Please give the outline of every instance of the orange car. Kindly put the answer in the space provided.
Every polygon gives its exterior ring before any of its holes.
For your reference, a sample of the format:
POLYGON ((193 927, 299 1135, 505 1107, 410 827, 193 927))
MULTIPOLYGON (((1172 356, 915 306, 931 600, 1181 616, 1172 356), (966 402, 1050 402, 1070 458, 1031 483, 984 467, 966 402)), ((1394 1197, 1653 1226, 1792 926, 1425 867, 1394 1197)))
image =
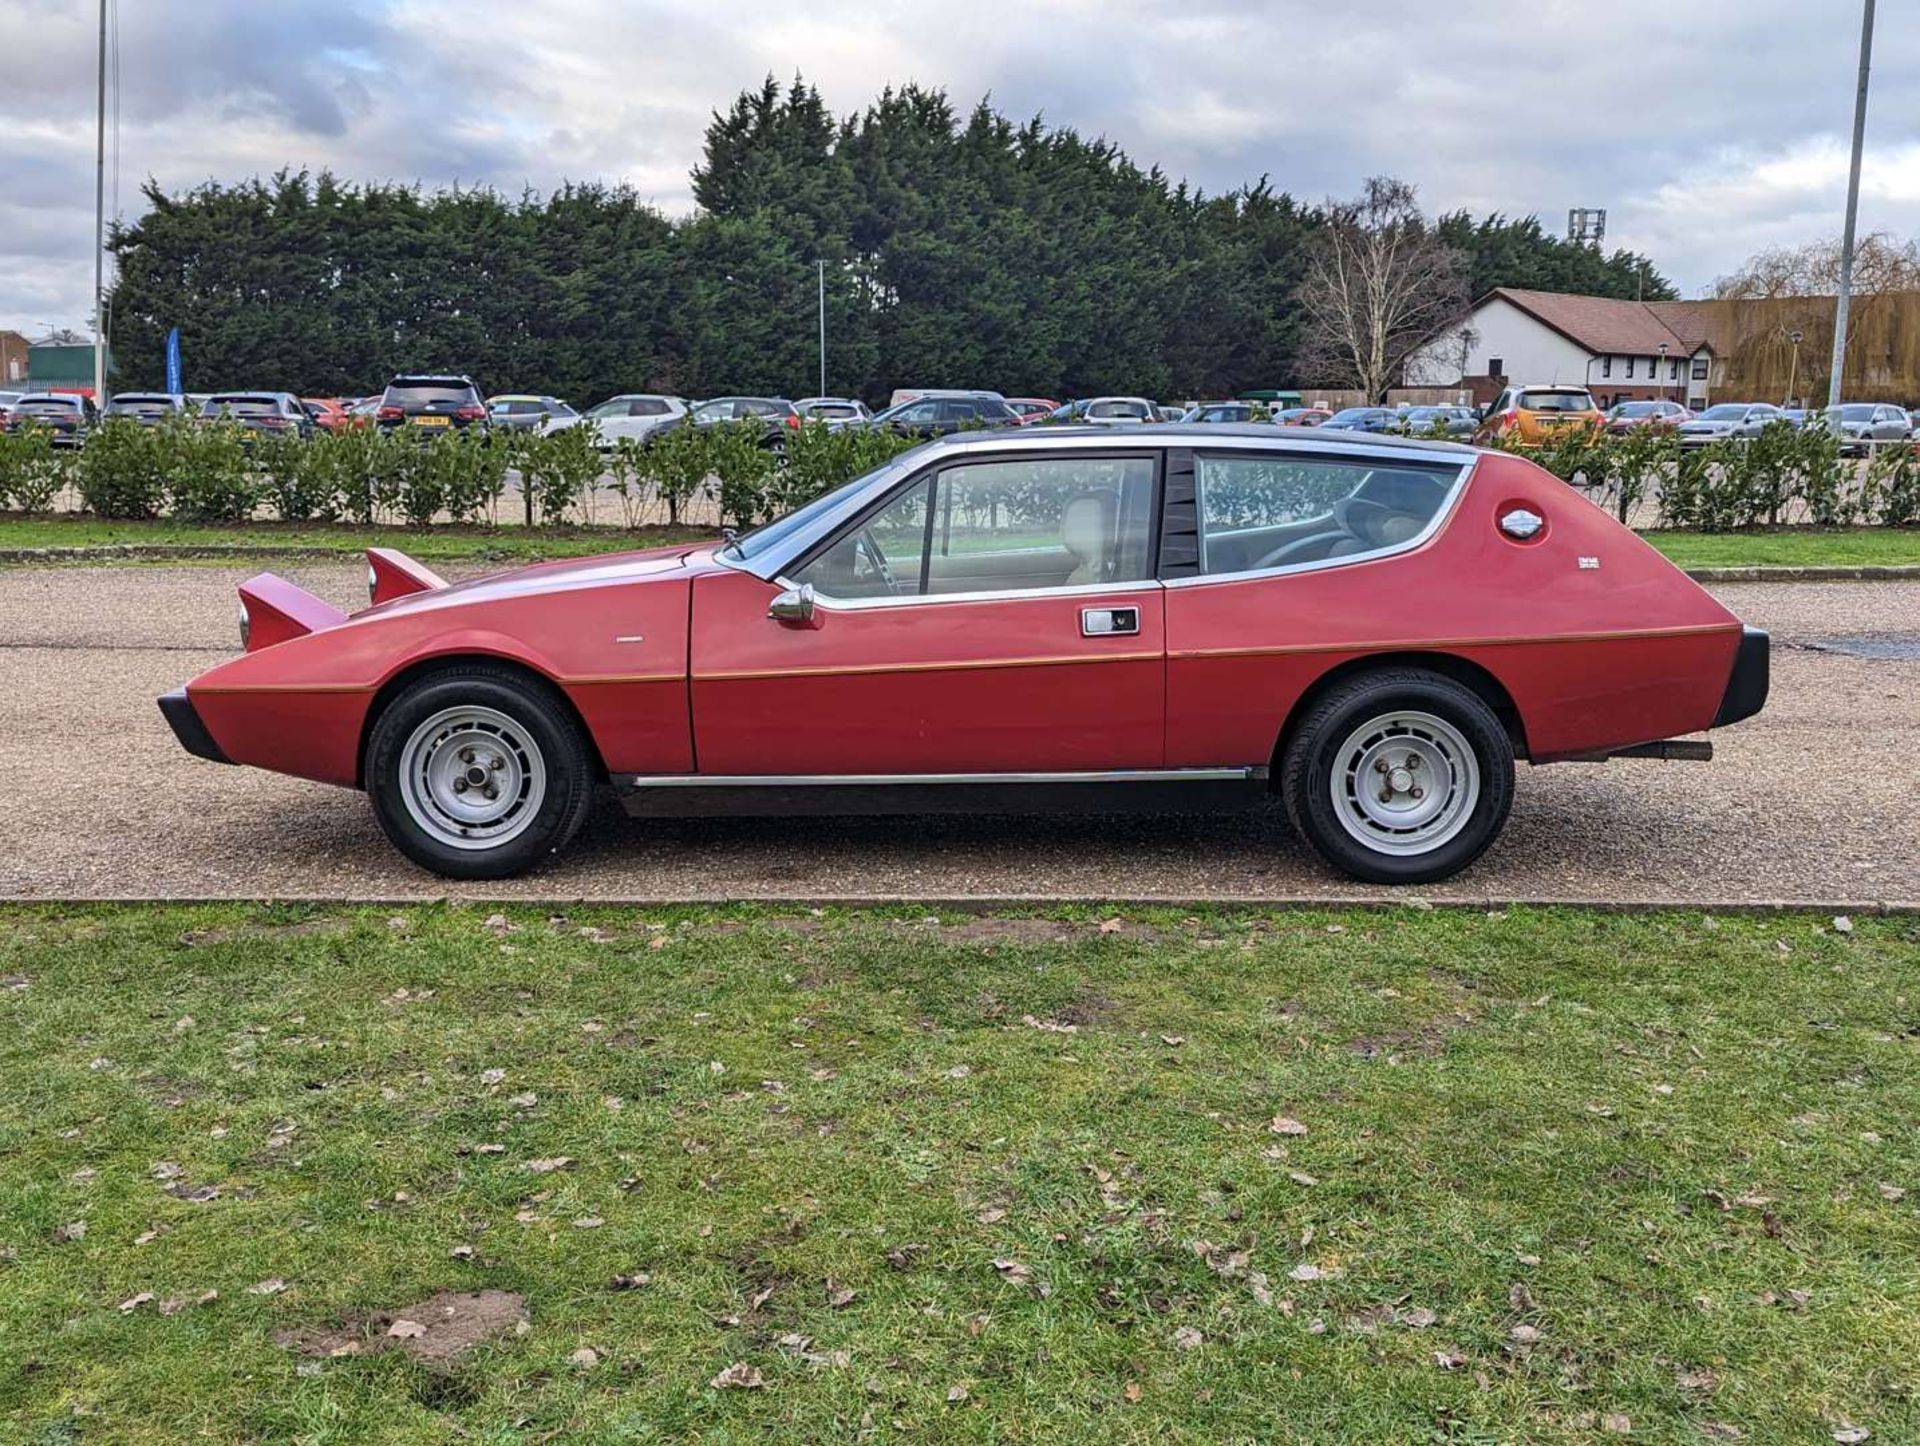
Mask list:
POLYGON ((1486 412, 1474 440, 1484 443, 1503 437, 1534 445, 1545 443, 1575 428, 1597 431, 1605 426, 1605 416, 1585 387, 1550 385, 1544 386, 1507 387, 1486 412))
POLYGON ((366 426, 366 419, 353 416, 338 399, 326 398, 302 398, 301 405, 317 429, 331 433, 340 432, 366 426))

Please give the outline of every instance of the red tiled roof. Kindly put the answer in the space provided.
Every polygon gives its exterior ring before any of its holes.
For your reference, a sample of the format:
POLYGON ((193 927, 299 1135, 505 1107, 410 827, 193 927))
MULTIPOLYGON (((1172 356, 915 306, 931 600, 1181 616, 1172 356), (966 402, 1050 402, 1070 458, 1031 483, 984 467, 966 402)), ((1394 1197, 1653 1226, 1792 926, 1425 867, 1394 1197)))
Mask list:
POLYGON ((1700 304, 1687 302, 1653 303, 1580 295, 1496 287, 1485 299, 1501 298, 1594 354, 1657 354, 1663 342, 1671 356, 1689 355, 1708 341, 1708 321, 1700 304))

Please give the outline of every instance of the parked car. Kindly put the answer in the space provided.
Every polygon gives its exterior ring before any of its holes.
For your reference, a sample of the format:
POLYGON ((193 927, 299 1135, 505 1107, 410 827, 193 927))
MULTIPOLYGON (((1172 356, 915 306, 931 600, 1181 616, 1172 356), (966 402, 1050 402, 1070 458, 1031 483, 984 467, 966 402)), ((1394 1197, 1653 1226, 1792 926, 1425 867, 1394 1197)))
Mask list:
POLYGON ((1681 404, 1673 401, 1647 400, 1618 402, 1605 413, 1605 424, 1608 432, 1617 436, 1645 426, 1665 426, 1676 427, 1692 418, 1693 414, 1681 404))
POLYGON ((317 431, 332 434, 358 429, 371 424, 371 417, 357 415, 349 410, 348 399, 310 397, 301 399, 302 406, 317 431))
POLYGON ((1535 446, 1574 429, 1601 429, 1606 420, 1588 390, 1582 386, 1537 386, 1507 387, 1485 411, 1475 438, 1484 442, 1507 437, 1535 446))
POLYGON ((98 413, 92 400, 79 394, 46 392, 27 392, 19 395, 8 410, 7 423, 10 430, 33 426, 45 428, 52 433, 51 443, 59 447, 77 447, 83 444, 89 431, 98 420, 98 413))
POLYGON ((429 435, 478 427, 484 432, 488 424, 488 413, 477 385, 465 375, 403 374, 390 380, 374 416, 382 431, 404 430, 429 435))
POLYGON ((1352 431, 1374 433, 1385 433, 1395 431, 1398 425, 1398 414, 1392 409, 1381 407, 1351 407, 1335 413, 1320 424, 1322 429, 1334 431, 1352 431))
POLYGON ((592 424, 603 447, 623 439, 644 440, 662 426, 679 421, 687 415, 689 403, 683 398, 661 394, 621 394, 596 405, 582 415, 550 418, 542 427, 543 433, 549 434, 584 422, 592 424))
POLYGON ((1175 423, 1183 420, 1187 409, 1169 404, 1155 404, 1156 420, 1162 423, 1175 423))
POLYGON ((1770 404, 1736 403, 1721 403, 1710 406, 1691 419, 1678 425, 1677 430, 1682 446, 1701 446, 1728 439, 1751 440, 1767 425, 1785 420, 1782 410, 1770 404))
POLYGON ((795 402, 794 409, 803 421, 823 421, 831 428, 846 424, 870 420, 872 414, 863 401, 851 398, 811 397, 795 402))
POLYGON ((1292 407, 1283 409, 1273 414, 1272 421, 1276 424, 1313 427, 1322 425, 1334 415, 1331 409, 1319 407, 1292 407))
POLYGON ((185 415, 187 405, 185 398, 162 392, 123 392, 112 395, 103 411, 106 418, 126 418, 144 426, 154 426, 168 419, 185 415))
POLYGON ((1058 401, 1044 398, 1005 398, 1006 404, 1017 416, 1021 425, 1027 425, 1046 419, 1061 406, 1058 401))
POLYGON ((954 398, 989 397, 1004 404, 1008 401, 1002 393, 988 389, 978 388, 897 388, 891 393, 886 410, 890 410, 910 401, 931 398, 954 398))
POLYGON ((1435 442, 1270 428, 1172 426, 1107 435, 1048 429, 950 435, 908 452, 771 524, 729 541, 538 565, 452 585, 396 551, 370 549, 370 608, 351 615, 268 573, 240 585, 242 651, 159 701, 188 752, 365 790, 387 838, 420 866, 454 878, 503 878, 539 864, 577 833, 602 778, 639 814, 794 811, 1252 806, 1277 793, 1297 828, 1336 869, 1377 883, 1430 883, 1466 868, 1502 831, 1520 757, 1536 765, 1617 757, 1706 758, 1711 748, 1683 736, 1751 717, 1767 698, 1769 642, 1634 535, 1526 459, 1435 442))
POLYGON ((1449 438, 1470 439, 1478 428, 1479 420, 1478 413, 1470 407, 1455 405, 1416 405, 1400 413, 1399 430, 1408 436, 1430 436, 1439 431, 1449 438))
POLYGON ((550 395, 530 394, 499 394, 486 400, 485 405, 490 426, 503 430, 535 432, 544 430, 555 420, 576 420, 580 414, 562 399, 550 395))
POLYGON ((0 431, 5 429, 7 419, 13 406, 25 395, 23 390, 0 390, 0 431))
POLYGON ((916 397, 875 415, 867 425, 909 435, 945 435, 960 431, 1021 426, 1021 418, 998 393, 986 391, 943 391, 916 397))
POLYGON ((211 394, 200 408, 199 420, 204 423, 228 421, 238 424, 251 434, 288 435, 310 438, 314 431, 314 424, 298 397, 286 392, 228 392, 211 394))
POLYGON ((1055 410, 1053 420, 1100 426, 1126 426, 1136 424, 1156 423, 1159 419, 1156 404, 1142 397, 1109 396, 1077 400, 1055 410))
POLYGON ((1907 440, 1914 432, 1914 418, 1904 409, 1894 405, 1853 403, 1828 408, 1814 416, 1814 423, 1830 430, 1841 440, 1843 452, 1852 455, 1864 455, 1876 444, 1907 440))
POLYGON ((1180 420, 1190 423, 1211 425, 1250 422, 1254 416, 1254 404, 1246 401, 1214 401, 1199 403, 1184 413, 1180 420))

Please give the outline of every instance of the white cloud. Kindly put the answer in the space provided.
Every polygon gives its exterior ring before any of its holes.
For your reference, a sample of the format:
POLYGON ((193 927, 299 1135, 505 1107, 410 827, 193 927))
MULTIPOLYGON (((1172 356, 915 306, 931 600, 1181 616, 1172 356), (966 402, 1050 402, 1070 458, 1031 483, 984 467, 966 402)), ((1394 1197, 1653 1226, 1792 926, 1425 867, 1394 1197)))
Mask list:
MULTIPOLYGON (((1605 10, 1548 0, 1384 0, 1349 8, 1314 0, 1096 0, 746 3, 651 0, 312 0, 144 0, 122 7, 122 200, 133 206, 145 175, 170 188, 303 166, 357 179, 549 187, 564 179, 624 181, 671 213, 685 211, 705 125, 739 90, 802 73, 841 114, 908 80, 946 89, 962 115, 983 94, 1016 121, 1034 115, 1114 140, 1136 159, 1214 192, 1266 176, 1305 199, 1352 191, 1367 173, 1393 172, 1417 184, 1430 208, 1539 214, 1553 228, 1568 206, 1608 206, 1611 242, 1645 250, 1689 292, 1762 247, 1838 233, 1857 37, 1853 14, 1794 0, 1622 0, 1605 10)), ((84 322, 90 285, 93 0, 35 0, 0 9, 0 327, 84 322)), ((1920 233, 1920 27, 1908 7, 1882 7, 1862 227, 1920 233)))

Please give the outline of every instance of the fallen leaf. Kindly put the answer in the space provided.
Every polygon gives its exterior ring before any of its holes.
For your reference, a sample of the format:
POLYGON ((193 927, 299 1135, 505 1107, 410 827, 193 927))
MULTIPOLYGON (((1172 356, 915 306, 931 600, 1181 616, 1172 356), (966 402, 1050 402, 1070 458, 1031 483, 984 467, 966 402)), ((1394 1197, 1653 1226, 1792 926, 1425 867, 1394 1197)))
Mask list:
POLYGON ((508 1103, 517 1108, 524 1109, 530 1109, 536 1106, 539 1098, 535 1092, 529 1091, 517 1094, 509 1098, 508 1103))
POLYGON ((160 1302, 158 1310, 161 1315, 170 1317, 185 1308, 186 1303, 183 1298, 173 1297, 160 1302))
POLYGON ((151 1167, 149 1173, 151 1178, 160 1181, 169 1181, 179 1178, 183 1172, 181 1166, 174 1162, 168 1161, 159 1161, 151 1167))
POLYGON ((1837 915, 1832 918, 1832 928, 1836 933, 1845 934, 1851 934, 1854 928, 1852 919, 1846 915, 1837 915))
POLYGON ((1510 1332, 1511 1339, 1518 1343, 1525 1344, 1537 1343, 1541 1338, 1541 1333, 1537 1327, 1523 1323, 1513 1326, 1510 1332))
POLYGON ((964 1384, 955 1384, 946 1392, 946 1400, 951 1404, 962 1403, 969 1399, 970 1392, 964 1384))
POLYGON ((1716 1372, 1710 1369, 1695 1370, 1677 1373, 1676 1384, 1683 1390, 1706 1392, 1712 1392, 1718 1388, 1719 1378, 1716 1372))
POLYGON ((1161 1042, 1169 1047, 1180 1047, 1186 1042, 1184 1036, 1173 1034, 1166 1034, 1161 1036, 1161 1042))
POLYGON ((279 1294, 287 1289, 286 1282, 278 1278, 269 1278, 250 1285, 247 1289, 247 1293, 264 1296, 271 1296, 279 1294))
POLYGON ((1703 1436, 1716 1440, 1739 1440, 1744 1438, 1744 1433, 1740 1428, 1729 1423, 1707 1420, 1698 1423, 1698 1428, 1703 1436))
POLYGON ((1306 1136, 1309 1132, 1308 1127, 1296 1120, 1281 1114, 1273 1118, 1269 1125, 1269 1131, 1277 1135, 1294 1136, 1306 1136))
POLYGON ((761 1389, 764 1385, 764 1378, 758 1368, 743 1362, 737 1362, 728 1366, 711 1379, 710 1386, 721 1389, 761 1389))
POLYGON ((853 1288, 837 1287, 830 1278, 827 1282, 827 1303, 831 1309, 841 1309, 851 1304, 857 1297, 857 1293, 853 1288))
POLYGON ((1907 1192, 1903 1187, 1896 1186, 1886 1182, 1879 1182, 1876 1187, 1879 1194, 1885 1199, 1891 1202, 1896 1202, 1902 1199, 1907 1192))
POLYGON ((590 1369, 598 1365, 601 1358, 599 1353, 593 1347, 583 1346, 571 1354, 568 1359, 571 1364, 580 1369, 590 1369))
POLYGON ((1110 918, 1101 921, 1099 925, 1099 933, 1104 934, 1116 934, 1122 932, 1124 927, 1123 922, 1116 918, 1110 918))
POLYGON ((1396 1318, 1401 1325, 1413 1329, 1424 1329, 1432 1326, 1437 1320, 1437 1312, 1425 1307, 1403 1308, 1397 1312, 1396 1318))
POLYGON ((583 1230, 600 1228, 605 1223, 603 1217, 593 1216, 583 1216, 575 1219, 572 1223, 574 1228, 583 1230))
POLYGON ((1137 1403, 1143 1398, 1143 1389, 1138 1381, 1128 1381, 1123 1389, 1123 1398, 1130 1403, 1137 1403))
POLYGON ((449 1253, 451 1258, 458 1260, 469 1260, 473 1258, 475 1253, 474 1248, 468 1244, 462 1244, 452 1248, 449 1253))
POLYGON ((626 1274, 618 1274, 612 1277, 608 1285, 608 1290, 619 1291, 641 1289, 651 1284, 652 1278, 648 1272, 638 1271, 626 1274))
POLYGON ((990 1225, 998 1223, 1006 1217, 1007 1212, 1004 1208, 991 1207, 980 1212, 976 1217, 977 1221, 984 1225, 990 1225))
POLYGON ((1317 1186, 1320 1182, 1317 1177, 1302 1171, 1289 1171, 1289 1178, 1295 1183, 1307 1187, 1317 1186))
POLYGON ((1601 1416, 1601 1429, 1611 1434, 1630 1434, 1633 1429, 1631 1419, 1622 1413, 1610 1412, 1601 1416))
POLYGON ((1289 1278, 1298 1282, 1308 1282, 1317 1281, 1325 1278, 1325 1272, 1319 1267, 1309 1263, 1302 1263, 1294 1267, 1289 1273, 1289 1278))
POLYGON ((52 1238, 55 1243, 65 1243, 78 1241, 85 1238, 87 1227, 86 1222, 82 1220, 69 1223, 56 1228, 52 1233, 52 1238))
POLYGON ((1174 1331, 1173 1342, 1179 1350, 1188 1351, 1198 1348, 1204 1343, 1205 1338, 1202 1332, 1192 1326, 1182 1326, 1174 1331))
POLYGON ((398 1339, 417 1339, 426 1335, 427 1328, 424 1324, 406 1319, 397 1319, 392 1322, 387 1333, 390 1337, 398 1339))
POLYGON ((993 1262, 993 1266, 1003 1279, 1022 1284, 1030 1282, 1032 1278, 1031 1268, 1019 1260, 1008 1258, 996 1258, 993 1262))
POLYGON ((525 1162, 523 1168, 533 1173, 542 1174, 563 1170, 574 1164, 573 1157, 560 1156, 549 1158, 533 1159, 525 1162))
POLYGON ((488 1086, 500 1084, 505 1080, 507 1073, 505 1069, 496 1067, 484 1070, 479 1077, 481 1083, 488 1086))
POLYGON ((1458 1369, 1466 1364, 1466 1357, 1459 1353, 1448 1350, 1436 1350, 1433 1354, 1434 1363, 1442 1369, 1449 1370, 1458 1369))
POLYGON ((945 1078, 953 1080, 963 1080, 971 1076, 972 1071, 970 1066, 962 1064, 945 1071, 945 1078))
POLYGON ((154 1299, 151 1292, 142 1291, 119 1303, 118 1309, 123 1313, 129 1313, 150 1302, 154 1299))
POLYGON ((1848 1424, 1832 1430, 1831 1439, 1842 1446, 1855 1446, 1870 1439, 1872 1433, 1867 1427, 1848 1424))

